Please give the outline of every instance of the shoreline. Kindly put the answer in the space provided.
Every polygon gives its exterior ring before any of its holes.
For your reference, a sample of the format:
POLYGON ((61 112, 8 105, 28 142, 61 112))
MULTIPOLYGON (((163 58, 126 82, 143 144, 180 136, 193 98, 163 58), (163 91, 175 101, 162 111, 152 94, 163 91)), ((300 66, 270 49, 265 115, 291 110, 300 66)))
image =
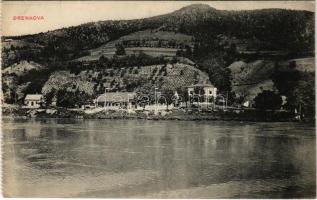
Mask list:
POLYGON ((126 110, 102 110, 98 112, 88 113, 83 110, 70 110, 63 108, 34 109, 15 108, 2 108, 2 118, 29 119, 29 118, 44 119, 97 119, 130 120, 137 119, 158 121, 159 120, 182 121, 234 121, 257 122, 313 122, 315 119, 306 119, 302 121, 296 120, 294 114, 287 111, 270 111, 248 110, 241 110, 240 112, 228 111, 199 111, 177 110, 161 111, 155 114, 153 111, 137 111, 129 112, 126 110))

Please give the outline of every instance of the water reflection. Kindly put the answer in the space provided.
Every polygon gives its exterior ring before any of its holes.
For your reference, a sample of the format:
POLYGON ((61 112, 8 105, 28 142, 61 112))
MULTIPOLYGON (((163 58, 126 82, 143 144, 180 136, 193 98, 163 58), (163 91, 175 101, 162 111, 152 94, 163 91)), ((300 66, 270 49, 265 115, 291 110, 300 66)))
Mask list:
POLYGON ((4 119, 3 123, 4 143, 4 156, 5 188, 8 195, 29 197, 38 196, 67 197, 71 196, 106 197, 171 197, 193 197, 197 198, 264 197, 311 197, 315 195, 315 127, 293 123, 250 123, 228 122, 199 122, 110 120, 20 120, 4 119), (55 189, 49 192, 44 187, 54 187, 55 189))

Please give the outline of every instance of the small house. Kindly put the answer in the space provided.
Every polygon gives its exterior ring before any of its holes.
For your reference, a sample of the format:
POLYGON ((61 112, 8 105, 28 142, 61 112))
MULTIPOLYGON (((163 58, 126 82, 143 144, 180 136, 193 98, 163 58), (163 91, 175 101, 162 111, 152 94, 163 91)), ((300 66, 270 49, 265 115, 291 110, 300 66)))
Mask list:
POLYGON ((27 95, 26 96, 24 100, 24 104, 29 108, 37 108, 41 107, 42 103, 43 105, 44 99, 42 94, 29 94, 27 95))

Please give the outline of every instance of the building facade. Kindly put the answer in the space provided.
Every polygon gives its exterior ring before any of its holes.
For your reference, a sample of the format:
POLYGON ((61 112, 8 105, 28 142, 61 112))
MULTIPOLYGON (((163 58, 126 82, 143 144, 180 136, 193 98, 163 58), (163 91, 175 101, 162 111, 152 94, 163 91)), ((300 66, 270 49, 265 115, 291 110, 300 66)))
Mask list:
POLYGON ((215 99, 217 96, 217 89, 214 85, 210 84, 197 84, 186 87, 188 88, 188 96, 192 99, 199 99, 200 102, 209 102, 212 100, 210 99, 215 99))
POLYGON ((25 103, 26 107, 31 108, 37 108, 41 107, 44 102, 44 100, 43 95, 39 94, 30 94, 26 95, 26 96, 24 100, 24 105, 25 103))
POLYGON ((133 99, 135 98, 136 94, 137 93, 129 92, 106 92, 108 93, 98 96, 95 100, 95 106, 98 107, 103 107, 119 109, 119 108, 123 108, 127 109, 132 108, 133 104, 133 99))

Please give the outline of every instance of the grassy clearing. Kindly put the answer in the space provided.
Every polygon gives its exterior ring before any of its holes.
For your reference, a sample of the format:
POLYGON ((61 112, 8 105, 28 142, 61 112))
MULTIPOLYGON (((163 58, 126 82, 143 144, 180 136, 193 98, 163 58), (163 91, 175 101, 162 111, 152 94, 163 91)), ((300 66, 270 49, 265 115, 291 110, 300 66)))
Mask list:
POLYGON ((290 61, 295 61, 296 63, 296 69, 300 70, 301 71, 314 72, 315 70, 315 58, 313 57, 309 57, 307 58, 301 58, 289 60, 290 61))
MULTIPOLYGON (((142 47, 130 47, 125 49, 127 55, 138 54, 141 52, 154 57, 165 56, 169 56, 171 57, 176 55, 176 53, 177 49, 173 48, 160 48, 142 47)), ((103 49, 99 49, 91 50, 89 56, 86 56, 76 59, 78 61, 88 61, 97 60, 103 55, 108 58, 114 57, 116 49, 114 48, 105 48, 103 49)))
POLYGON ((193 39, 193 37, 188 35, 167 31, 147 30, 143 31, 140 31, 121 37, 117 40, 112 41, 102 46, 105 48, 114 48, 115 46, 115 44, 120 43, 124 41, 131 40, 137 40, 141 41, 142 40, 149 41, 162 40, 166 40, 170 41, 173 40, 179 43, 189 44, 193 39))
MULTIPOLYGON (((143 31, 140 31, 121 37, 117 40, 111 41, 97 48, 89 50, 90 55, 76 59, 80 61, 85 60, 97 60, 102 55, 109 58, 115 54, 116 49, 116 45, 125 41, 132 41, 147 42, 152 43, 150 42, 167 41, 172 41, 179 44, 189 45, 193 43, 193 37, 188 35, 166 31, 152 30, 147 30, 143 31)), ((142 51, 146 54, 153 56, 175 56, 176 54, 177 48, 158 47, 153 44, 149 48, 148 43, 140 47, 135 47, 131 46, 125 48, 127 55, 136 54, 142 51)))
POLYGON ((27 42, 23 40, 14 40, 10 41, 6 41, 2 42, 2 48, 7 48, 7 49, 11 47, 11 46, 15 47, 19 47, 19 48, 28 46, 29 47, 33 48, 40 47, 41 47, 41 45, 34 43, 27 42))
POLYGON ((24 75, 29 72, 33 70, 34 71, 39 71, 44 69, 45 67, 37 63, 30 61, 31 62, 24 61, 20 61, 22 62, 16 63, 6 68, 1 72, 6 75, 7 74, 15 74, 16 76, 20 76, 24 75))

